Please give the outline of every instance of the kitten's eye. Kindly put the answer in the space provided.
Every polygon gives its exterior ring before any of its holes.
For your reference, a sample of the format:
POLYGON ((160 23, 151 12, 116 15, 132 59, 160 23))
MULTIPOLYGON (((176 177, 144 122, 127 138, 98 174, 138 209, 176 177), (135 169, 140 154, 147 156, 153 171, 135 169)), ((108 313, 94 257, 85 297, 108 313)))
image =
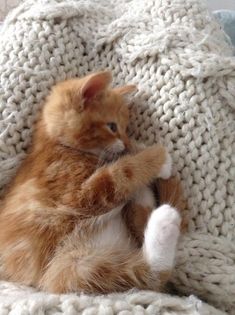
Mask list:
POLYGON ((107 123, 108 128, 113 132, 115 133, 117 130, 117 124, 113 122, 109 122, 111 123, 107 123))

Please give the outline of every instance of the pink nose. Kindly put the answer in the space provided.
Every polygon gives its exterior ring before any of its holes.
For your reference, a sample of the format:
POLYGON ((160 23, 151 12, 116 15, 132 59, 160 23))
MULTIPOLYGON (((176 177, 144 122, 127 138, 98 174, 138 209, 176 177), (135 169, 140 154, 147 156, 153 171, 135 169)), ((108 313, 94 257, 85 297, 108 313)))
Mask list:
POLYGON ((128 153, 129 153, 131 148, 130 144, 130 140, 126 137, 125 136, 122 140, 125 147, 125 152, 128 153))

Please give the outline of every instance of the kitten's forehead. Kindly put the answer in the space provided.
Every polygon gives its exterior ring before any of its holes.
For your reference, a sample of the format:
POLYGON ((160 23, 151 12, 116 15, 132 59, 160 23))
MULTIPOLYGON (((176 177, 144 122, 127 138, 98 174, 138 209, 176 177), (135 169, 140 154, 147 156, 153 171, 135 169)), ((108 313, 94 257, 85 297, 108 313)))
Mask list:
POLYGON ((101 104, 101 107, 103 107, 103 112, 109 113, 109 114, 118 117, 116 118, 120 117, 126 119, 128 119, 129 115, 129 110, 127 104, 127 103, 123 97, 124 96, 119 95, 111 90, 109 92, 108 90, 105 98, 103 104, 101 104))
POLYGON ((114 108, 116 108, 118 111, 122 109, 124 111, 128 112, 128 108, 126 99, 121 95, 111 90, 108 90, 105 98, 106 100, 107 106, 114 108))

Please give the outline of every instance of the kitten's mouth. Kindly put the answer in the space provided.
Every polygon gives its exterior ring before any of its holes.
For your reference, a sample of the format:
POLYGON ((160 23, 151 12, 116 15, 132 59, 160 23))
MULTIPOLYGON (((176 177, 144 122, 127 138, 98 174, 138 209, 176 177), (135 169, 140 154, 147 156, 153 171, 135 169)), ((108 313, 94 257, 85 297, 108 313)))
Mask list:
POLYGON ((127 154, 128 154, 129 151, 126 148, 125 150, 118 152, 102 152, 99 158, 99 164, 101 165, 109 163, 111 163, 117 160, 121 157, 127 154))

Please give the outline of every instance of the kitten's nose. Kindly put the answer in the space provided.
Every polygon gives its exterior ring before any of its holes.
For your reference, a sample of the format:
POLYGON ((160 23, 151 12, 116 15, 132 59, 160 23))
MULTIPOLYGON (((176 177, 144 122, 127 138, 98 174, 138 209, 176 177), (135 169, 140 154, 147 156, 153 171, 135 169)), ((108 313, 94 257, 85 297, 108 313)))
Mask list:
POLYGON ((124 147, 124 152, 123 153, 125 154, 130 153, 131 149, 130 142, 128 138, 126 137, 122 140, 125 148, 124 147))

